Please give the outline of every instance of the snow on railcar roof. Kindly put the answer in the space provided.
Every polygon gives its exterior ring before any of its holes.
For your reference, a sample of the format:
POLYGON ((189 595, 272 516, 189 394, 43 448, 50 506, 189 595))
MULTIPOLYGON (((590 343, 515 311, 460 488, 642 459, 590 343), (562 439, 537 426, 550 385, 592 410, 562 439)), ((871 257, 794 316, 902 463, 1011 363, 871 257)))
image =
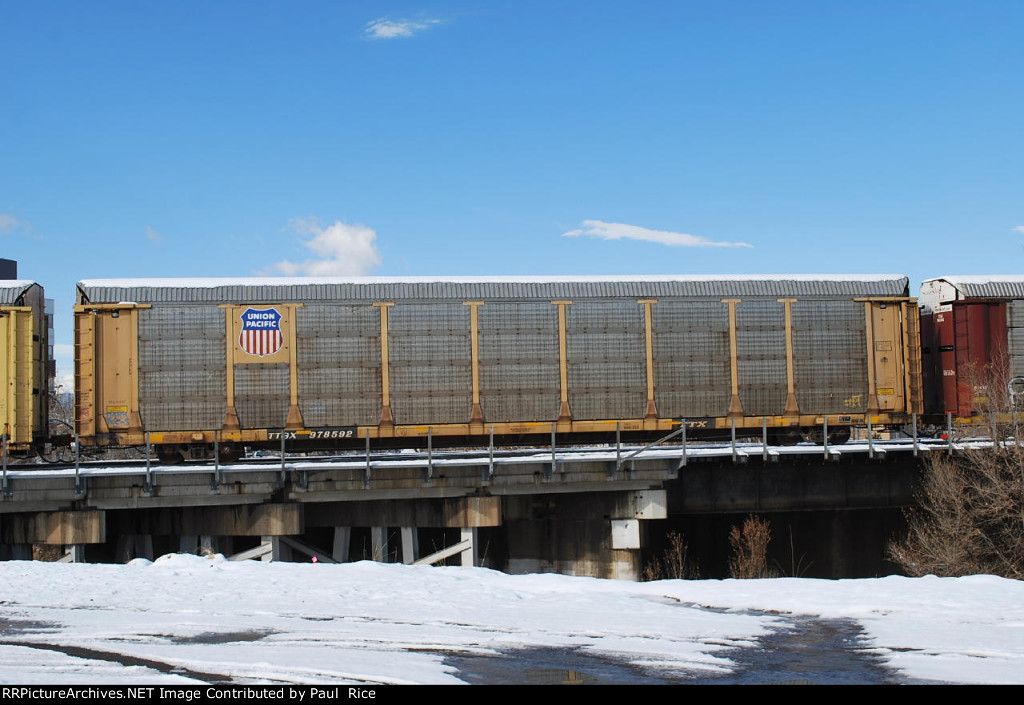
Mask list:
POLYGON ((742 296, 749 297, 793 296, 829 298, 859 296, 901 296, 907 293, 908 280, 904 275, 812 274, 774 274, 770 275, 691 275, 583 276, 579 275, 363 277, 324 277, 117 279, 82 280, 79 284, 79 300, 83 303, 118 302, 133 301, 143 303, 239 302, 254 303, 285 301, 347 301, 484 299, 489 300, 532 300, 549 298, 690 297, 742 296))
POLYGON ((230 286, 301 286, 347 284, 351 285, 449 283, 463 284, 540 283, 618 283, 641 282, 778 281, 800 281, 873 282, 897 280, 907 278, 902 274, 825 274, 784 273, 780 274, 640 275, 535 275, 493 276, 416 276, 398 277, 376 276, 340 277, 281 277, 135 278, 85 279, 78 283, 81 288, 208 288, 230 286))
POLYGON ((1024 298, 1024 274, 975 274, 973 275, 948 275, 923 280, 921 287, 922 306, 931 309, 955 300, 970 298, 988 298, 1019 299, 1024 298))
POLYGON ((25 292, 33 286, 39 286, 38 282, 31 280, 19 280, 0 280, 0 304, 11 305, 17 302, 25 292))

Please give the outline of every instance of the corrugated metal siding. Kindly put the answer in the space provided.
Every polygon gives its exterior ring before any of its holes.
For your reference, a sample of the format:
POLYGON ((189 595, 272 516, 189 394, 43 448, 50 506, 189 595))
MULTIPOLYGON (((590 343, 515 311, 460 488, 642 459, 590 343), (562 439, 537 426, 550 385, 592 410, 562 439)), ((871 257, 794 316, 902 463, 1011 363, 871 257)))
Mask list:
POLYGON ((438 300, 504 299, 509 300, 536 299, 683 297, 810 297, 901 296, 906 294, 908 280, 904 277, 872 281, 834 280, 814 280, 808 281, 776 279, 749 280, 643 281, 553 281, 539 282, 521 281, 477 282, 440 281, 432 282, 356 282, 309 284, 259 283, 204 287, 115 286, 79 284, 80 302, 113 303, 128 301, 143 303, 175 302, 252 303, 275 303, 293 301, 333 301, 438 300))
POLYGON ((642 418, 646 410, 646 361, 643 308, 634 300, 623 301, 577 302, 567 306, 567 349, 570 410, 574 419, 642 418))
POLYGON ((728 410, 731 382, 728 310, 725 304, 715 302, 659 302, 653 306, 656 399, 659 416, 673 418, 687 418, 724 416, 728 410))
POLYGON ((28 289, 41 286, 31 282, 20 281, 15 285, 0 283, 0 305, 8 305, 12 306, 23 305, 22 298, 28 289))
POLYGON ((548 302, 491 303, 479 308, 479 345, 481 398, 485 419, 489 422, 556 420, 559 408, 559 356, 557 307, 548 302))
POLYGON ((851 302, 817 302, 797 301, 793 306, 793 339, 796 394, 801 413, 809 414, 828 413, 855 413, 867 411, 867 359, 864 304, 851 302))
POLYGON ((242 428, 257 429, 261 428, 280 429, 286 425, 290 394, 289 383, 289 364, 281 364, 236 364, 234 368, 236 411, 242 428))
POLYGON ((1001 298, 1024 299, 1024 281, 993 281, 980 283, 964 282, 949 278, 948 282, 952 284, 967 298, 1001 298))
POLYGON ((460 303, 423 305, 417 304, 395 305, 390 311, 389 337, 391 396, 395 424, 467 423, 471 413, 472 382, 469 307, 460 303))
POLYGON ((744 413, 748 415, 771 415, 783 413, 787 395, 786 366, 785 315, 784 305, 775 301, 744 301, 737 306, 737 352, 739 391, 744 413))
POLYGON ((146 431, 164 431, 220 428, 223 423, 226 409, 225 330, 224 314, 219 308, 209 306, 167 306, 139 310, 139 360, 140 414, 146 431))
POLYGON ((1010 301, 1007 305, 1008 343, 1008 350, 1010 361, 1010 375, 1015 376, 1024 376, 1024 301, 1010 301))
POLYGON ((380 315, 377 308, 370 306, 352 306, 309 304, 297 309, 297 346, 299 404, 305 425, 311 427, 375 425, 379 422, 381 403, 380 315))

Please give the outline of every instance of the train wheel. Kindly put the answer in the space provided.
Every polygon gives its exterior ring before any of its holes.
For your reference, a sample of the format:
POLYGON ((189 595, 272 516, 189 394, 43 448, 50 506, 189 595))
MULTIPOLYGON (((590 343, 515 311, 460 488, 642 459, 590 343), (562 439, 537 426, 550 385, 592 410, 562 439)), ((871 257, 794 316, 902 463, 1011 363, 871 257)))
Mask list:
POLYGON ((184 455, 180 446, 173 444, 162 444, 156 446, 156 451, 157 457, 161 463, 169 465, 179 464, 184 461, 184 455))
POLYGON ((850 439, 851 435, 851 430, 849 426, 842 426, 829 430, 829 443, 833 445, 839 445, 847 443, 850 439))
POLYGON ((237 461, 242 457, 243 449, 240 445, 233 443, 222 443, 219 447, 219 459, 221 463, 233 463, 237 461))
POLYGON ((779 430, 775 431, 770 435, 770 440, 773 444, 781 446, 793 446, 805 440, 804 435, 800 429, 794 428, 779 430))

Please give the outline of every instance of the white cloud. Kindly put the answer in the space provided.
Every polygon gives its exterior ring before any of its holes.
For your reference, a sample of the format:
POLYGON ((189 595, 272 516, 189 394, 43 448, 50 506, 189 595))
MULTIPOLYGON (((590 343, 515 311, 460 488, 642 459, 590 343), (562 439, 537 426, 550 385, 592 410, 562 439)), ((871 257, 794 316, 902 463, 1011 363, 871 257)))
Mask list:
POLYGON ((381 258, 376 246, 376 231, 367 226, 336 221, 325 228, 315 219, 295 219, 290 223, 292 230, 307 237, 302 245, 314 254, 316 258, 300 262, 286 260, 275 263, 274 269, 286 275, 325 276, 357 276, 366 274, 381 263, 381 258))
POLYGON ((440 19, 412 20, 393 20, 386 18, 379 18, 366 24, 364 31, 366 36, 371 39, 391 39, 411 37, 415 34, 442 23, 440 19))
POLYGON ((147 225, 145 229, 145 236, 149 241, 153 242, 157 242, 163 240, 163 236, 157 231, 152 227, 147 225))
POLYGON ((12 232, 19 224, 19 220, 12 215, 5 213, 0 213, 0 233, 6 234, 12 232))
POLYGON ((607 240, 627 239, 658 243, 663 245, 681 247, 747 248, 753 247, 750 243, 719 241, 711 240, 701 236, 677 232, 650 229, 639 226, 620 223, 610 223, 598 220, 584 220, 579 228, 563 233, 563 237, 592 237, 607 240))
POLYGON ((1020 234, 1024 234, 1024 225, 1020 225, 1012 228, 1013 231, 1020 234))

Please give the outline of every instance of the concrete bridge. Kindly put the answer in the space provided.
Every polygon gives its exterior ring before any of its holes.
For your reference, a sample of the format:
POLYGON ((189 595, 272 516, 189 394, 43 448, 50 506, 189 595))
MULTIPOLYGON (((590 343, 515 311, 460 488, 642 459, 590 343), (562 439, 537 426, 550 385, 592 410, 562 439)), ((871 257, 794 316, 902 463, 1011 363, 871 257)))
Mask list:
POLYGON ((893 507, 909 505, 924 455, 957 450, 947 442, 903 441, 773 447, 763 443, 689 443, 672 437, 648 447, 622 445, 458 452, 398 452, 315 458, 287 456, 251 460, 231 465, 209 464, 162 465, 139 462, 80 463, 77 467, 6 466, 0 501, 0 558, 28 559, 39 546, 59 547, 64 560, 127 560, 172 551, 217 551, 238 559, 343 561, 360 558, 435 563, 460 556, 463 565, 484 564, 514 572, 554 571, 574 574, 636 579, 641 573, 644 524, 686 515, 893 507))

